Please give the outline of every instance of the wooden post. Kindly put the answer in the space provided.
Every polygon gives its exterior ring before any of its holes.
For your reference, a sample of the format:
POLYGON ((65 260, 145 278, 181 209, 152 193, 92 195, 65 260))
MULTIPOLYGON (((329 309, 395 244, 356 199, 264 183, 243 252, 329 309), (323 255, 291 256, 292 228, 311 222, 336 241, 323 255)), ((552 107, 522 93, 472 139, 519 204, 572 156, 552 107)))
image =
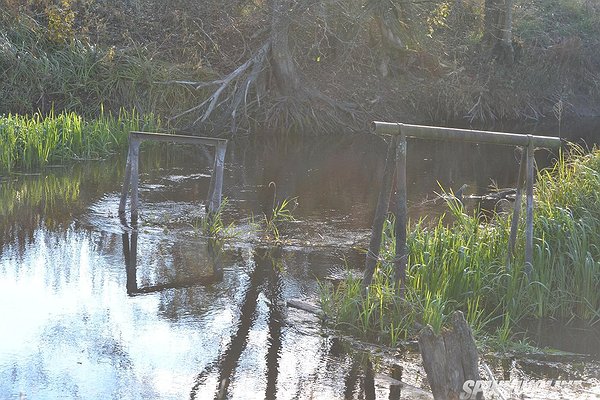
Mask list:
POLYGON ((215 150, 213 162, 213 171, 211 175, 207 197, 205 208, 205 212, 209 215, 213 214, 215 210, 214 203, 214 198, 215 178, 217 167, 217 155, 218 153, 216 145, 215 150))
MULTIPOLYGON (((435 400, 459 400, 464 383, 468 380, 479 381, 478 364, 478 352, 470 329, 461 311, 455 311, 452 316, 450 329, 445 329, 439 334, 435 334, 429 325, 423 329, 419 336, 418 341, 424 368, 435 400)), ((484 398, 480 392, 476 399, 484 398)))
POLYGON ((373 223, 369 247, 366 255, 365 268, 362 285, 364 290, 370 285, 379 255, 382 237, 382 231, 386 215, 389 208, 389 201, 392 189, 392 184, 395 166, 396 150, 397 136, 392 136, 388 147, 382 183, 374 218, 373 223))
POLYGON ((525 148, 521 148, 522 153, 521 154, 518 177, 517 183, 515 200, 508 244, 508 252, 506 262, 506 266, 507 270, 510 270, 511 261, 514 256, 514 251, 515 247, 522 204, 523 186, 527 160, 527 151, 525 148))
POLYGON ((207 145, 215 147, 214 169, 211 179, 206 209, 210 213, 216 212, 220 205, 223 181, 224 162, 227 143, 225 139, 158 133, 132 131, 129 135, 129 148, 125 174, 119 206, 119 215, 124 221, 125 209, 129 188, 131 185, 131 218, 132 224, 137 223, 139 212, 139 150, 141 142, 145 140, 160 142, 169 142, 200 145, 207 145))
POLYGON ((527 147, 527 151, 526 194, 527 198, 526 211, 526 232, 525 255, 525 271, 530 279, 533 268, 533 218, 534 200, 533 196, 534 182, 534 146, 531 142, 527 147))
POLYGON ((397 186, 395 220, 395 248, 394 271, 394 281, 395 287, 401 298, 404 298, 406 269, 408 256, 406 243, 407 235, 407 200, 406 177, 406 163, 407 147, 406 136, 401 133, 398 138, 396 153, 396 182, 397 186))
POLYGON ((130 204, 131 212, 131 223, 136 224, 138 219, 139 211, 139 196, 138 192, 139 188, 139 156, 140 140, 132 138, 131 141, 131 200, 130 204))
POLYGON ((226 142, 219 142, 215 148, 215 153, 214 168, 209 189, 209 202, 208 200, 209 208, 209 213, 216 213, 221 204, 222 194, 222 189, 224 174, 224 163, 226 151, 226 142))
POLYGON ((127 196, 129 189, 130 182, 131 178, 131 158, 132 160, 131 151, 131 141, 129 138, 128 152, 124 180, 120 200, 118 212, 119 217, 123 222, 125 219, 125 212, 127 196))

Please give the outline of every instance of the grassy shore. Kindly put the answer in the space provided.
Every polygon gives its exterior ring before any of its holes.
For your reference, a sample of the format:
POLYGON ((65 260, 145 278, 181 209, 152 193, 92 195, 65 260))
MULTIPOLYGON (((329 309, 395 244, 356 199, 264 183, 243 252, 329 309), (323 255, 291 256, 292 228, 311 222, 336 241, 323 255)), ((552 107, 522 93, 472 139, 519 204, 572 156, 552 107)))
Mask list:
POLYGON ((63 112, 59 114, 50 113, 44 116, 38 113, 29 116, 25 115, 14 115, 0 116, 0 171, 10 172, 14 168, 30 169, 43 166, 51 163, 75 160, 104 158, 116 152, 126 144, 128 133, 132 130, 157 129, 160 125, 160 120, 152 115, 141 116, 134 112, 128 112, 122 109, 117 115, 101 112, 97 118, 87 120, 72 112, 63 112))
MULTIPOLYGON (((399 340, 415 334, 414 323, 430 324, 438 333, 447 317, 455 310, 461 309, 476 332, 506 343, 517 338, 519 323, 527 319, 551 319, 565 322, 584 321, 592 325, 600 322, 600 150, 585 155, 578 149, 573 149, 568 157, 561 157, 553 168, 538 173, 535 191, 535 212, 534 271, 530 281, 523 270, 524 247, 517 247, 516 258, 508 269, 506 265, 507 244, 510 228, 509 214, 496 214, 491 222, 482 223, 477 213, 467 215, 457 202, 449 201, 449 215, 432 224, 424 220, 411 224, 408 239, 409 252, 406 300, 399 299, 394 292, 392 281, 392 262, 394 255, 393 220, 386 224, 380 262, 368 295, 361 297, 361 280, 349 275, 337 288, 323 287, 321 302, 326 312, 334 317, 338 326, 362 337, 394 345, 399 340)), ((523 244, 525 239, 521 235, 517 242, 523 244)), ((524 231, 524 216, 520 232, 524 231)))

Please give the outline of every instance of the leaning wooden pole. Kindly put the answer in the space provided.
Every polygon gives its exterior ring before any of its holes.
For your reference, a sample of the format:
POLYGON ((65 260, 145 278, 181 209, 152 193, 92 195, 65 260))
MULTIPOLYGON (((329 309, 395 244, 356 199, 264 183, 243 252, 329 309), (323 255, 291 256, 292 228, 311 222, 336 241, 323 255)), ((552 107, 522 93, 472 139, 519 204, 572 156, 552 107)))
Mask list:
POLYGON ((224 163, 227 145, 226 142, 219 142, 215 148, 215 153, 214 168, 209 191, 208 211, 210 214, 217 212, 221 204, 224 173, 224 163))
POLYGON ((390 141, 388 147, 382 183, 374 218, 369 246, 366 256, 365 264, 365 268, 362 285, 364 290, 371 284, 372 279, 379 256, 382 238, 382 231, 389 205, 389 201, 392 189, 392 184, 395 166, 397 137, 393 136, 390 141))
POLYGON ((395 222, 395 248, 394 271, 394 281, 396 290, 402 298, 404 297, 407 260, 408 255, 406 242, 407 236, 407 199, 406 176, 406 163, 407 147, 406 136, 401 133, 398 137, 396 152, 396 184, 397 188, 396 197, 395 222))
POLYGON ((533 218, 534 200, 533 196, 534 188, 534 146, 531 142, 527 147, 527 161, 526 184, 526 195, 527 199, 526 210, 526 232, 525 255, 525 271, 530 279, 533 268, 533 218))
POLYGON ((506 262, 506 267, 509 271, 511 267, 511 262, 514 256, 514 253, 522 205, 523 188, 524 184, 524 179, 526 172, 527 156, 527 152, 526 148, 521 148, 521 155, 519 169, 513 213, 511 224, 511 228, 508 243, 508 252, 506 262))

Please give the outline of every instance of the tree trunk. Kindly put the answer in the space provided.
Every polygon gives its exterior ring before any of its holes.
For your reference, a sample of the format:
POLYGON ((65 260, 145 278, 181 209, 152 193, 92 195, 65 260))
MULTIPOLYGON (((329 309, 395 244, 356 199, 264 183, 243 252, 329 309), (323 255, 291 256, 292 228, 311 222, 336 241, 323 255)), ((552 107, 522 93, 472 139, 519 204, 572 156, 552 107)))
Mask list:
POLYGON ((271 8, 272 12, 271 29, 271 63, 274 77, 279 91, 281 95, 288 96, 296 94, 300 86, 300 80, 292 57, 289 48, 289 26, 290 22, 289 15, 289 11, 292 7, 292 2, 289 0, 271 0, 272 5, 271 8))
POLYGON ((511 66, 514 61, 514 51, 512 43, 512 10, 514 0, 485 0, 484 33, 483 41, 491 50, 493 55, 506 64, 511 66))
POLYGON ((512 30, 512 16, 513 0, 504 0, 503 20, 501 21, 502 25, 501 48, 500 50, 503 62, 511 66, 514 61, 514 54, 512 30))
MULTIPOLYGON (((465 382, 469 380, 475 381, 479 379, 478 366, 478 354, 471 330, 466 321, 462 312, 456 310, 452 316, 450 329, 443 330, 440 334, 435 334, 429 325, 423 329, 418 339, 424 367, 435 400, 458 400, 461 396, 465 382)), ((484 394, 478 393, 474 398, 482 400, 484 394)))

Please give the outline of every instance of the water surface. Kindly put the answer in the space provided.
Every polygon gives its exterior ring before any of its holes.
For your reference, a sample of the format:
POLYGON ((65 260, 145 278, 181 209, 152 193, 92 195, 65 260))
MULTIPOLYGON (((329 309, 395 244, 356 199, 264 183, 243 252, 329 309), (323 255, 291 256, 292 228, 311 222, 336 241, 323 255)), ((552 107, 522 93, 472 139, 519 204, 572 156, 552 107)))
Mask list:
MULTIPOLYGON (((137 230, 122 224, 116 216, 124 159, 52 167, 35 174, 18 174, 1 177, 0 212, 0 398, 42 399, 244 398, 426 398, 427 385, 416 352, 374 348, 360 349, 323 327, 316 316, 285 306, 290 298, 316 303, 320 284, 363 264, 360 248, 366 245, 385 154, 385 142, 371 135, 278 142, 239 141, 228 148, 224 194, 229 199, 222 219, 235 222, 237 237, 220 245, 203 238, 199 224, 208 187, 212 155, 208 150, 182 146, 143 146, 141 165, 141 221, 137 230), (274 203, 286 198, 297 198, 296 221, 281 225, 283 244, 275 247, 257 227, 274 203)), ((409 146, 409 199, 412 218, 443 212, 428 201, 440 187, 455 189, 468 182, 472 194, 487 193, 490 183, 504 188, 515 184, 518 160, 512 148, 411 142, 409 146)), ((564 377, 586 379, 597 375, 586 362, 579 372, 564 377)), ((538 162, 545 162, 553 156, 540 154, 538 162)), ((499 363, 494 371, 507 370, 499 363)), ((520 367, 512 376, 527 370, 520 367)))

